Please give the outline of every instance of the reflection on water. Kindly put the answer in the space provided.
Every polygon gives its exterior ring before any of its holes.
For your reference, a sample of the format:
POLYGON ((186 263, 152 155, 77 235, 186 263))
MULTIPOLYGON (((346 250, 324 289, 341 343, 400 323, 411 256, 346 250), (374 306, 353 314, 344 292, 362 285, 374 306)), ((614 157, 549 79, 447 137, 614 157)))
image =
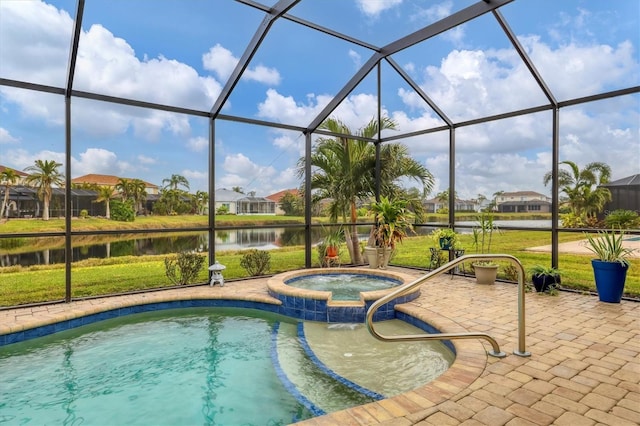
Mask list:
MULTIPOLYGON (((106 258, 122 256, 160 255, 185 251, 208 251, 209 241, 207 232, 177 236, 162 236, 146 238, 137 238, 133 236, 114 241, 112 236, 90 236, 90 243, 82 241, 83 237, 73 237, 72 262, 92 258, 106 258)), ((253 249, 268 250, 291 246, 304 246, 305 231, 301 228, 253 228, 251 229, 225 230, 216 232, 216 251, 253 249)), ((18 265, 25 266, 65 263, 64 239, 60 238, 56 248, 11 254, 0 248, 0 267, 18 265)), ((537 228, 549 228, 552 222, 548 220, 514 220, 512 221, 496 221, 497 226, 537 228)), ((366 241, 369 235, 369 226, 359 226, 358 231, 361 241, 366 241)), ((312 233, 312 240, 314 244, 323 238, 323 229, 313 228, 312 233)), ((434 228, 429 226, 416 227, 417 235, 428 235, 434 228)), ((31 245, 38 246, 39 238, 27 240, 31 245)), ((458 222, 466 226, 474 226, 475 222, 458 222)), ((459 232, 465 232, 464 228, 459 232)))
MULTIPOLYGON (((93 258, 106 258, 124 256, 160 255, 185 251, 193 251, 206 252, 209 248, 209 240, 207 232, 176 236, 162 236, 141 238, 130 235, 114 242, 114 236, 90 236, 90 242, 83 241, 83 237, 73 237, 72 261, 76 261, 93 258)), ((287 246, 303 245, 305 236, 303 228, 257 228, 251 229, 216 231, 216 251, 254 249, 269 250, 287 246)), ((17 265, 26 266, 55 264, 65 262, 64 239, 60 238, 55 248, 10 254, 0 248, 0 267, 17 265)), ((312 233, 314 241, 318 241, 322 238, 320 229, 312 233)), ((27 243, 38 247, 39 238, 27 239, 27 243)))

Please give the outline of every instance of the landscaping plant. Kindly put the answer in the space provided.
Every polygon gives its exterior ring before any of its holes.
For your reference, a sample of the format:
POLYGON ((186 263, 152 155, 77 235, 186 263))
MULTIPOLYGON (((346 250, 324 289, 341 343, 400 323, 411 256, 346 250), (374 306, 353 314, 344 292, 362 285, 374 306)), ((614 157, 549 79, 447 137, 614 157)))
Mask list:
POLYGON ((253 249, 243 255, 240 264, 247 272, 251 276, 263 275, 269 272, 270 268, 270 262, 271 256, 269 252, 261 250, 253 249))
POLYGON ((198 253, 185 251, 186 252, 181 252, 174 258, 164 258, 166 276, 168 277, 171 282, 177 285, 184 285, 194 283, 204 263, 205 258, 198 253))

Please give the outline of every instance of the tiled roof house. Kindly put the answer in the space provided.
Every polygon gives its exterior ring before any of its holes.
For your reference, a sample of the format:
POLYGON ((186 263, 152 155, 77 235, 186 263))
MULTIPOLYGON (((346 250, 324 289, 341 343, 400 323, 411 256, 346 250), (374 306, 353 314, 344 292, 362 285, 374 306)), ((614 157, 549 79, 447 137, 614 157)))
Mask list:
POLYGON ((22 185, 28 175, 27 173, 8 167, 0 165, 0 173, 1 173, 8 169, 10 170, 14 170, 15 173, 19 176, 16 182, 15 181, 15 185, 22 185))
POLYGON ((269 195, 265 197, 275 203, 275 211, 276 215, 284 215, 285 213, 281 206, 281 200, 283 196, 289 193, 297 197, 301 196, 300 190, 293 188, 295 189, 286 189, 273 194, 269 195))
MULTIPOLYGON (((89 174, 78 177, 71 179, 72 184, 95 184, 101 186, 108 186, 113 187, 117 184, 120 179, 133 179, 131 178, 123 178, 116 176, 112 175, 96 174, 89 174)), ((149 182, 143 181, 145 183, 146 189, 147 194, 152 195, 157 195, 159 192, 159 187, 149 182)))
POLYGON ((532 191, 518 191, 516 192, 505 192, 497 197, 496 200, 497 207, 499 212, 508 213, 524 213, 528 212, 541 213, 551 212, 551 198, 542 194, 532 191))

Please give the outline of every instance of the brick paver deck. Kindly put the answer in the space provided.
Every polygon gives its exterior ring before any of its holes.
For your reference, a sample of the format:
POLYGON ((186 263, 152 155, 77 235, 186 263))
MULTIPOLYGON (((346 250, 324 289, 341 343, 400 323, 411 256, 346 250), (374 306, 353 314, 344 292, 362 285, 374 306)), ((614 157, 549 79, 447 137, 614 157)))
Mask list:
MULTIPOLYGON (((308 426, 381 424, 386 425, 588 425, 639 425, 640 418, 640 303, 625 301, 619 304, 603 304, 593 296, 563 292, 555 297, 530 293, 526 294, 526 327, 528 358, 511 354, 517 347, 517 290, 515 285, 499 283, 492 286, 479 286, 472 279, 442 277, 423 285, 421 296, 413 302, 402 305, 399 309, 434 325, 444 332, 483 331, 495 337, 508 357, 501 359, 486 356, 490 347, 485 341, 467 340, 454 341, 459 355, 452 367, 438 379, 422 387, 395 397, 301 422, 308 426)), ((0 311, 0 335, 83 315, 135 304, 194 298, 228 298, 272 302, 266 291, 265 278, 227 283, 225 287, 196 287, 82 301, 63 304, 0 311)), ((402 270, 417 276, 419 272, 402 270)))

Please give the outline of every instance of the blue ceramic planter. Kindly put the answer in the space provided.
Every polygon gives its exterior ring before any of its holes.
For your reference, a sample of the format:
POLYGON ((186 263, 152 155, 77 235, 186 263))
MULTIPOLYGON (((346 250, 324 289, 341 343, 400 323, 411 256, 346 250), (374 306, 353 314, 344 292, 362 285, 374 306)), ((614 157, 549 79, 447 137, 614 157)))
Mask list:
POLYGON ((592 264, 594 272, 595 281, 600 301, 610 303, 620 303, 623 292, 628 267, 618 262, 606 262, 593 259, 592 264))
POLYGON ((441 249, 444 250, 449 250, 451 249, 453 244, 452 242, 453 238, 451 237, 440 237, 439 240, 439 244, 441 249))

